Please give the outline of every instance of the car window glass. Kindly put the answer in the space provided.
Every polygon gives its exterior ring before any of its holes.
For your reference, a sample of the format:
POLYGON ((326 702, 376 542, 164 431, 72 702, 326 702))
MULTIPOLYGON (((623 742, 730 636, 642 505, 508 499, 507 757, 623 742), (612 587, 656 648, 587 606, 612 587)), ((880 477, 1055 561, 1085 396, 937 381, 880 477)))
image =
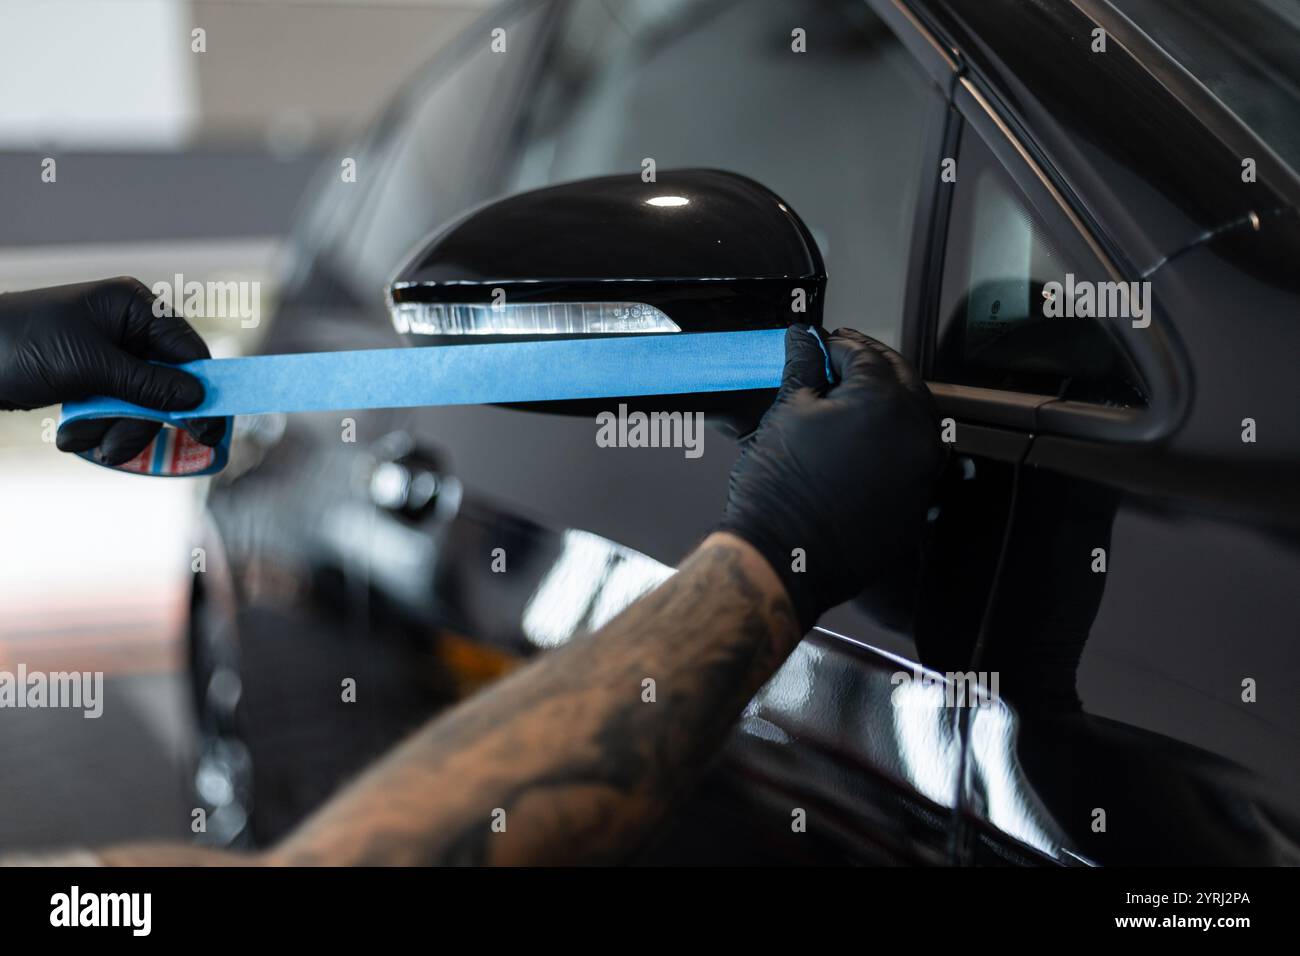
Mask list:
POLYGON ((935 378, 944 382, 1027 392, 1122 406, 1144 404, 1139 381, 1113 333, 1112 323, 1130 322, 1151 304, 1140 287, 1133 296, 1129 285, 1110 282, 1098 263, 1067 253, 1029 204, 1021 190, 974 130, 967 128, 962 136, 944 256, 935 378))
POLYGON ((857 327, 895 346, 900 340, 906 273, 919 178, 928 167, 922 149, 928 109, 942 109, 942 98, 885 25, 863 3, 790 0, 781 3, 697 2, 681 5, 673 18, 654 17, 663 0, 578 0, 565 22, 527 123, 513 187, 523 189, 594 175, 641 172, 643 159, 652 158, 658 168, 715 167, 746 174, 781 195, 805 220, 821 248, 829 276, 825 316, 826 325, 857 327), (807 52, 794 52, 795 30, 802 30, 807 52))
POLYGON ((410 86, 391 126, 381 132, 375 153, 358 160, 355 183, 344 182, 337 172, 328 190, 368 189, 334 256, 349 285, 365 301, 378 300, 384 284, 415 244, 439 226, 492 195, 499 186, 491 174, 500 158, 504 128, 510 124, 531 49, 540 41, 547 4, 515 5, 503 13, 499 27, 506 31, 506 52, 493 52, 487 27, 480 22, 481 36, 467 36, 468 48, 435 61, 433 75, 410 86))

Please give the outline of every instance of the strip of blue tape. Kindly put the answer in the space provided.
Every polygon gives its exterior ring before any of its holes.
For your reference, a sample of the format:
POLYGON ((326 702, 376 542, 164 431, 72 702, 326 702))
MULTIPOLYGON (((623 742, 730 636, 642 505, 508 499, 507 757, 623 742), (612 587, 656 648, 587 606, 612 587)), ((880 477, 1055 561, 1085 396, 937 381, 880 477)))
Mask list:
MULTIPOLYGON (((278 355, 196 361, 180 366, 202 380, 207 395, 200 407, 180 413, 156 411, 108 397, 64 404, 61 423, 100 418, 125 417, 155 420, 174 426, 190 418, 423 406, 529 402, 731 391, 779 387, 784 359, 783 328, 737 332, 647 336, 278 355)), ((219 472, 226 464, 232 430, 228 423, 226 440, 211 450, 175 428, 165 428, 149 449, 118 470, 165 476, 198 476, 219 472)))

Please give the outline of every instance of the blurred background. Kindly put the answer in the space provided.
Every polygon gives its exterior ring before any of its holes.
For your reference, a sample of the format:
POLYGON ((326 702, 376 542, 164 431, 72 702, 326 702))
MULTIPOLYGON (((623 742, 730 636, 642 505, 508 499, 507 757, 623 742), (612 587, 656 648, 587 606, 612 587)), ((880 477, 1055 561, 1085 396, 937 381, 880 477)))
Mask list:
MULTIPOLYGON (((283 269, 282 244, 294 211, 321 159, 370 121, 394 90, 484 9, 481 0, 5 0, 0 35, 0 292, 129 273, 150 285, 182 273, 187 280, 260 282, 262 322, 269 322, 283 269), (192 52, 195 28, 205 30, 206 52, 192 52), (42 181, 44 159, 55 159, 55 182, 42 181)), ((145 836, 188 836, 193 740, 182 641, 189 598, 191 547, 205 481, 141 481, 59 454, 49 440, 57 408, 29 413, 0 412, 0 670, 104 670, 106 677, 104 716, 92 721, 71 710, 6 710, 0 725, 0 849, 103 842, 145 836)), ((200 317, 195 322, 217 356, 247 351, 266 332, 237 320, 200 317)))

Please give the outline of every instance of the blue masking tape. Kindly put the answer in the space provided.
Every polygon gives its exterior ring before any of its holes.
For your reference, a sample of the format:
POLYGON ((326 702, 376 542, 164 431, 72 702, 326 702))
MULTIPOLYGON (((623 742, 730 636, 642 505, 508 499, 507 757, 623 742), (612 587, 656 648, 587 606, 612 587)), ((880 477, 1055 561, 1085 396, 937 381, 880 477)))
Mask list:
MULTIPOLYGON (((460 345, 304 354, 271 355, 196 361, 179 366, 203 381, 207 395, 200 407, 182 412, 162 412, 107 397, 64 404, 61 423, 112 417, 148 418, 174 427, 191 418, 424 406, 530 402, 715 392, 779 387, 784 363, 784 328, 752 331, 460 345)), ((232 429, 230 421, 221 445, 210 449, 176 427, 164 428, 148 449, 118 470, 150 475, 197 476, 219 472, 227 462, 232 429)), ((81 455, 94 462, 92 452, 81 455)))

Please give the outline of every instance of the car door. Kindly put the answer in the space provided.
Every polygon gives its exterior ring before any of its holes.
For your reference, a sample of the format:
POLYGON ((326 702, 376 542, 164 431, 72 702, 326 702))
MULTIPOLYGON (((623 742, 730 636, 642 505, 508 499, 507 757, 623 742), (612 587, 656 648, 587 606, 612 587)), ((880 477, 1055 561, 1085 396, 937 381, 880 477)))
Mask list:
MULTIPOLYGON (((963 714, 962 856, 976 862, 1024 862, 1045 856, 1060 862, 1278 864, 1296 861, 1297 707, 1295 694, 1258 697, 1259 682, 1286 689, 1297 674, 1294 640, 1300 559, 1285 513, 1262 508, 1247 465, 1235 490, 1228 456, 1241 442, 1238 425, 1224 431, 1219 454, 1160 474, 1158 459, 1119 439, 1059 436, 1040 404, 1030 440, 1015 466, 1012 512, 990 608, 967 666, 996 680, 998 698, 963 714)), ((1041 318, 1052 281, 1105 282, 1105 272, 1080 251, 1069 255, 1069 223, 1040 211, 986 144, 976 123, 964 129, 948 229, 933 374, 942 382, 990 389, 1019 406, 1052 394, 1083 408, 1148 412, 1150 386, 1098 318, 1041 318)), ((1152 306, 1177 298, 1188 322, 1241 308, 1234 296, 1259 295, 1241 275, 1215 287, 1194 270, 1222 268, 1228 248, 1254 239, 1248 230, 1220 238, 1151 279, 1152 306)), ((1229 355, 1217 374, 1243 374, 1229 355)))
MULTIPOLYGON (((1148 270, 1121 265, 1148 254, 1085 226, 1090 195, 1067 199, 1029 131, 1018 130, 984 79, 972 71, 957 80, 953 180, 945 189, 931 324, 924 340, 924 366, 959 438, 974 425, 1011 450, 1010 509, 987 610, 964 665, 996 689, 989 699, 964 708, 959 726, 963 758, 957 858, 974 863, 1152 864, 1160 863, 1278 864, 1296 860, 1297 724, 1295 625, 1300 566, 1295 537, 1296 495, 1276 482, 1294 474, 1295 445, 1286 425, 1272 435, 1267 467, 1255 454, 1248 409, 1272 407, 1281 382, 1272 354, 1293 349, 1297 283, 1277 265, 1296 249, 1296 210, 1283 208, 1267 220, 1232 215, 1219 228, 1167 245, 1148 270), (1228 348, 1228 322, 1251 343, 1228 348), (1266 684, 1282 692, 1265 700, 1258 691, 1266 684)), ((1166 183, 1136 180, 1131 196, 1158 195, 1166 183)), ((1080 124, 1075 132, 1095 143, 1116 132, 1080 124)), ((1236 164, 1204 145, 1198 162, 1236 164)), ((1226 189, 1215 202, 1264 202, 1226 189)), ((1134 102, 1155 97, 1130 76, 1134 102)), ((1120 108, 1109 120, 1128 133, 1133 127, 1120 108)))
MULTIPOLYGON (((1048 317, 1070 288, 1104 280, 1107 274, 1040 184, 1036 189, 1029 169, 1015 159, 994 119, 965 94, 953 110, 951 182, 945 184, 936 239, 940 246, 924 360, 963 474, 997 465, 1005 495, 990 533, 998 535, 983 592, 986 604, 977 629, 964 644, 941 648, 947 669, 976 675, 990 696, 960 709, 959 734, 963 747, 961 859, 970 859, 973 818, 1015 841, 1018 862, 1061 857, 1066 842, 1058 820, 1022 792, 1005 793, 1006 777, 1018 770, 1012 732, 1026 707, 1074 707, 1074 672, 1105 577, 1089 573, 1089 561, 1071 559, 1109 551, 1114 501, 1103 489, 1055 484, 1025 464, 1036 439, 1038 409, 1058 396, 1111 408, 1146 408, 1146 386, 1104 324, 1094 319, 1048 317)), ((941 566, 966 545, 965 529, 938 545, 935 563, 941 566)), ((930 590, 931 606, 943 606, 948 582, 930 590)), ((1041 742, 1050 755, 1054 737, 1041 742)))

